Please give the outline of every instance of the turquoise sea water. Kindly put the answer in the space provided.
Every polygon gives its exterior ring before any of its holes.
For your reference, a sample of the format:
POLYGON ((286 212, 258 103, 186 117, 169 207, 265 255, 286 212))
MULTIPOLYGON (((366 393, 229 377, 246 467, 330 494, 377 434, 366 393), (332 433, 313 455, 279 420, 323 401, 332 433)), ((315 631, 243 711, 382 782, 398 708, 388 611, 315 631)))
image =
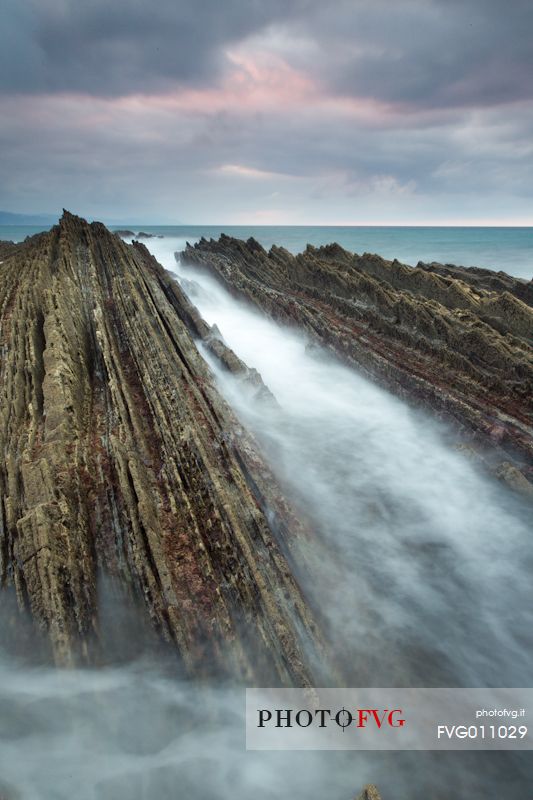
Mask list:
MULTIPOLYGON (((358 253, 369 252, 377 253, 386 258, 396 258, 405 263, 415 265, 419 260, 434 261, 501 270, 529 280, 533 278, 533 227, 392 227, 244 226, 190 225, 168 226, 132 225, 119 227, 129 227, 136 232, 140 230, 169 237, 194 241, 202 236, 217 237, 223 232, 241 238, 253 237, 266 247, 276 244, 283 246, 293 252, 301 251, 307 244, 320 245, 336 241, 347 249, 358 253)), ((18 241, 43 229, 37 227, 15 226, 0 226, 0 238, 18 241)))

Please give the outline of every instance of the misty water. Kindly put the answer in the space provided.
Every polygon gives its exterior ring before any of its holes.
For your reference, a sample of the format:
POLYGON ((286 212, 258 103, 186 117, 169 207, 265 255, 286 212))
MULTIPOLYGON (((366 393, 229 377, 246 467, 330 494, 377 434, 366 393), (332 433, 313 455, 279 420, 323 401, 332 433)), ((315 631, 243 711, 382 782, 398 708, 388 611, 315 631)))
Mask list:
POLYGON ((208 323, 217 325, 226 343, 249 365, 259 371, 278 404, 257 403, 254 388, 219 368, 206 352, 220 388, 244 424, 257 436, 283 488, 308 516, 320 534, 301 556, 312 572, 307 593, 328 619, 328 632, 355 685, 527 686, 531 678, 531 653, 533 649, 533 587, 530 579, 533 551, 528 514, 497 482, 485 478, 465 454, 453 447, 451 433, 418 410, 414 410, 315 347, 295 330, 279 326, 247 305, 234 299, 211 277, 188 266, 172 264, 162 242, 154 247, 160 259, 185 279, 184 287, 208 323))
MULTIPOLYGON (((210 276, 173 260, 185 242, 165 238, 148 242, 157 259, 174 272, 208 323, 217 325, 226 343, 251 367, 258 369, 278 404, 259 403, 251 387, 210 363, 218 385, 244 426, 254 434, 284 491, 312 524, 315 535, 294 556, 304 592, 322 619, 329 645, 352 686, 531 686, 533 548, 527 513, 500 485, 481 474, 465 455, 455 449, 450 431, 394 398, 314 346, 295 330, 281 327, 224 291, 210 276)), ((385 800, 471 798, 522 800, 532 794, 533 770, 531 754, 481 753, 258 753, 244 751, 243 689, 229 687, 200 690, 173 675, 173 665, 144 657, 128 665, 65 673, 5 655, 0 662, 0 798, 5 785, 6 797, 96 800, 164 800, 178 798, 350 800, 365 782, 377 782, 385 800)))

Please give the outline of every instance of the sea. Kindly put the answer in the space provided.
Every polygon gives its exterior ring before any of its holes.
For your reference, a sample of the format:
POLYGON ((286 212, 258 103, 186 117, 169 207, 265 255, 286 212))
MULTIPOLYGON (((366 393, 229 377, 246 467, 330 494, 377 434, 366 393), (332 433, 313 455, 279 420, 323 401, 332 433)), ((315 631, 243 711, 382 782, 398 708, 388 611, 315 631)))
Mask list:
MULTIPOLYGON (((223 225, 187 225, 167 226, 136 224, 109 227, 113 229, 130 229, 137 233, 141 231, 165 237, 194 242, 201 237, 218 238, 222 232, 245 240, 252 236, 268 249, 273 244, 285 247, 292 253, 300 252, 309 244, 316 246, 336 242, 348 250, 359 254, 370 252, 414 266, 420 261, 433 261, 464 266, 476 266, 504 272, 526 280, 533 280, 533 227, 423 227, 345 226, 245 226, 223 225)), ((0 226, 0 239, 18 241, 45 228, 35 226, 0 226)))

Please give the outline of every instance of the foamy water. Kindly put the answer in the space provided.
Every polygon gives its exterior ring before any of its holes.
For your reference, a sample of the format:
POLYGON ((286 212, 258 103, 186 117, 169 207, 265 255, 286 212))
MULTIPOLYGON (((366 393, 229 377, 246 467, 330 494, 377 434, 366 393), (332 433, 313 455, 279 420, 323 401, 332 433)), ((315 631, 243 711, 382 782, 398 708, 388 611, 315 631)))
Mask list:
POLYGON ((384 800, 447 800, 451 797, 526 800, 531 782, 531 754, 490 753, 441 753, 275 752, 245 751, 243 689, 197 687, 172 676, 171 669, 146 658, 128 666, 65 672, 13 660, 0 651, 0 798, 9 800, 223 800, 351 800, 366 782, 378 783, 384 800))

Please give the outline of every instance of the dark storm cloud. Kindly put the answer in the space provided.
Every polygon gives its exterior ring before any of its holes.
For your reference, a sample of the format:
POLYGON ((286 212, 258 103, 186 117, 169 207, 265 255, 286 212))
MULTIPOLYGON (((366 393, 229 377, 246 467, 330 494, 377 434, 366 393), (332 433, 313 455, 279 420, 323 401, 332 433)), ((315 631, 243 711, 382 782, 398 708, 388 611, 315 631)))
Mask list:
POLYGON ((533 3, 529 0, 268 0, 157 0, 82 0, 8 0, 4 4, 0 42, 0 85, 4 91, 42 92, 70 90, 106 95, 165 90, 177 84, 204 84, 216 81, 225 68, 223 50, 265 30, 269 25, 285 33, 285 57, 324 82, 329 91, 421 107, 444 107, 495 104, 532 97, 533 89, 533 3), (295 35, 304 37, 311 47, 296 52, 291 44, 295 35))
POLYGON ((195 0, 154 0, 31 0, 23 4, 18 0, 7 0, 3 7, 0 34, 0 85, 3 91, 40 92, 72 90, 99 95, 110 95, 164 89, 177 83, 198 83, 215 78, 222 62, 222 49, 261 29, 274 20, 283 20, 305 9, 307 0, 195 0))
POLYGON ((321 75, 334 91, 426 108, 478 105, 486 106, 533 97, 533 3, 529 0, 409 0, 394 3, 389 0, 338 0, 332 5, 318 6, 310 23, 302 20, 301 26, 319 47, 316 73, 321 75))
POLYGON ((368 97, 413 108, 441 108, 494 105, 527 99, 533 97, 533 3, 529 0, 369 0, 335 0, 328 3, 314 3, 313 8, 290 24, 291 32, 307 39, 312 48, 293 51, 291 37, 287 37, 286 57, 324 82, 330 92, 357 97, 368 97))

